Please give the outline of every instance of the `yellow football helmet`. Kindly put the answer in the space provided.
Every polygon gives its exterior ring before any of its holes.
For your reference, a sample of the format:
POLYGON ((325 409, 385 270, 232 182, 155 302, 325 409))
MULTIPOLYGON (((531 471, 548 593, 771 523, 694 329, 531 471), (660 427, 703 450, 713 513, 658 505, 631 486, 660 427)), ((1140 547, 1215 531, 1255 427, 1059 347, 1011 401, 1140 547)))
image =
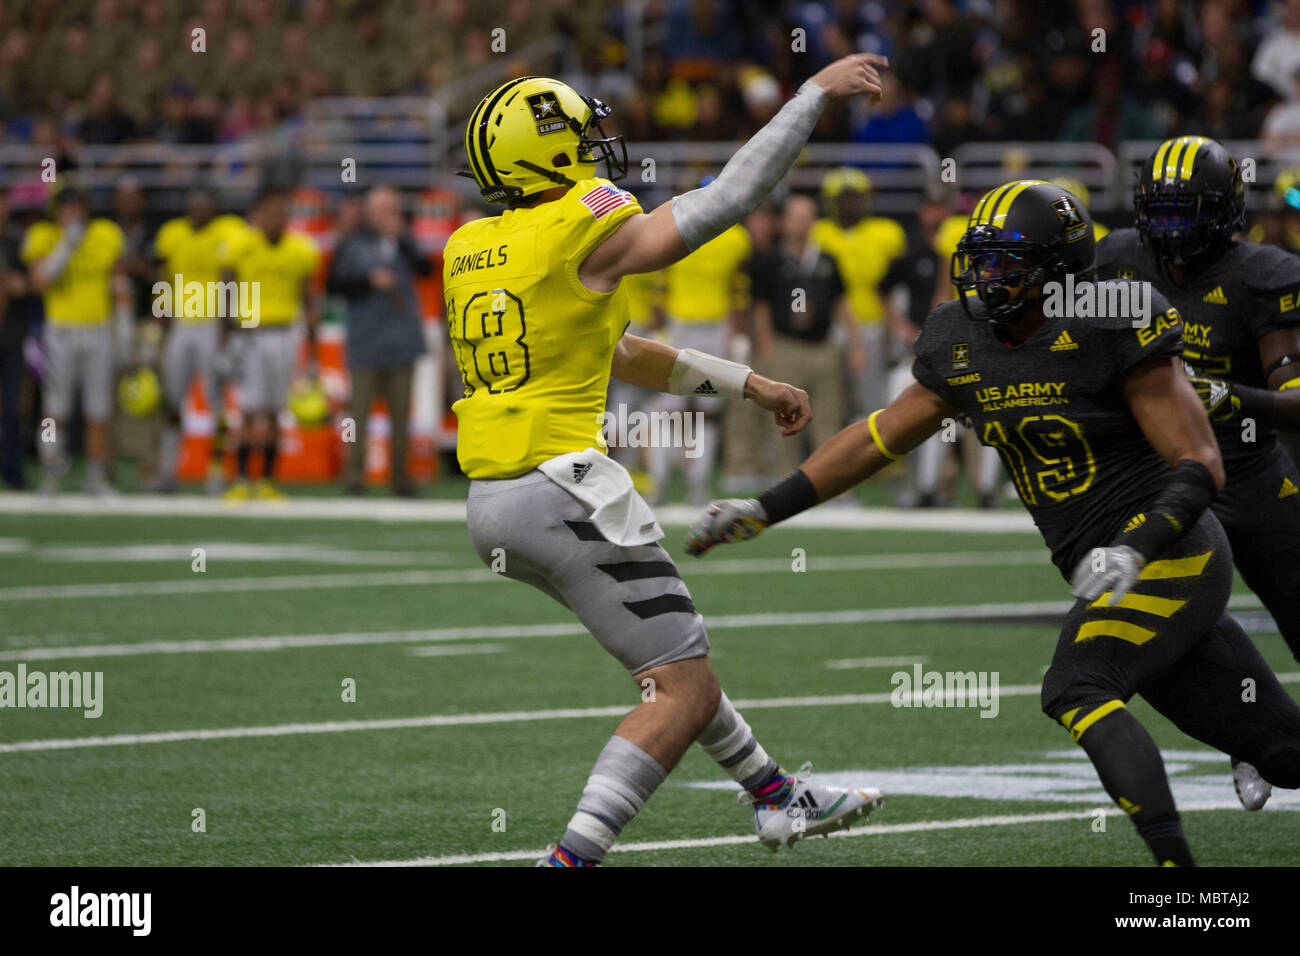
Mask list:
POLYGON ((330 413, 329 401, 324 388, 318 380, 309 378, 300 378, 292 383, 288 398, 288 408, 300 425, 315 425, 325 421, 330 413))
POLYGON ((846 190, 865 195, 871 193, 872 185, 869 177, 862 170, 852 167, 845 166, 834 169, 826 174, 821 183, 821 192, 823 200, 829 202, 833 200, 846 190))
POLYGON ((131 417, 147 417, 155 413, 161 405, 162 391, 158 378, 154 371, 147 367, 143 367, 125 376, 120 380, 118 387, 118 398, 121 408, 131 417))
POLYGON ((460 173, 474 179, 489 203, 504 204, 559 185, 570 186, 595 176, 597 162, 604 161, 608 180, 622 179, 627 173, 627 149, 622 136, 605 137, 600 124, 612 110, 597 99, 580 95, 568 85, 551 78, 528 76, 507 82, 489 94, 474 108, 466 128, 464 144, 471 171, 460 173), (594 127, 600 138, 587 135, 594 127))

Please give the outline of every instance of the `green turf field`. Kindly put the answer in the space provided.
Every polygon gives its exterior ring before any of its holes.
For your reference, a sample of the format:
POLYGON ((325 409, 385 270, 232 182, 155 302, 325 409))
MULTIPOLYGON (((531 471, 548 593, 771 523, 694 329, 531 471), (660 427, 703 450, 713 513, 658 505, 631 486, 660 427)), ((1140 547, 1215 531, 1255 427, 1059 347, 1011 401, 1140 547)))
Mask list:
MULTIPOLYGON (((0 514, 0 670, 103 672, 103 715, 95 720, 69 709, 0 709, 0 865, 282 865, 393 861, 527 864, 563 831, 596 754, 638 690, 563 609, 536 592, 482 570, 458 522, 254 517, 0 514), (206 572, 193 571, 193 548, 205 549, 206 572), (342 699, 348 680, 355 681, 355 702, 342 699)), ((752 822, 729 781, 699 751, 692 751, 628 829, 608 865, 1146 865, 1150 861, 1126 818, 1093 812, 1110 805, 1082 754, 1039 710, 1036 688, 1055 642, 1054 610, 1022 605, 1069 601, 1066 589, 1034 534, 784 528, 680 565, 711 630, 716 670, 767 749, 792 770, 807 759, 828 780, 880 785, 888 800, 869 826, 774 855, 754 843, 752 822), (891 707, 891 674, 925 670, 996 672, 1000 690, 995 718, 975 708, 891 707), (807 571, 791 571, 793 549, 804 549, 807 571), (997 614, 966 607, 997 603, 997 614)), ((1140 701, 1132 706, 1162 746, 1194 851, 1202 864, 1300 864, 1295 794, 1277 792, 1265 812, 1249 815, 1236 806, 1226 759, 1181 734, 1140 701)), ((1251 631, 1278 673, 1300 677, 1279 636, 1269 629, 1251 631)), ((667 547, 679 554, 683 528, 668 527, 667 547)))

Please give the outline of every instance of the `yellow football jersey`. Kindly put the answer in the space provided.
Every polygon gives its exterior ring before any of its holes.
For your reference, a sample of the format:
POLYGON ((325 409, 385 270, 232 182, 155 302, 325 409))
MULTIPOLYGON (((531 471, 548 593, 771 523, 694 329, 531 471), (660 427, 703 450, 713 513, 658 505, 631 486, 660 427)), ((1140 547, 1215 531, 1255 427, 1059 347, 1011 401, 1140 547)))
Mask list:
POLYGON ((821 219, 814 224, 812 239, 825 251, 835 258, 844 282, 851 311, 857 321, 868 324, 879 322, 885 317, 884 305, 877 291, 878 285, 888 272, 892 262, 906 252, 907 240, 905 231, 895 220, 881 217, 864 218, 846 230, 830 219, 821 219))
POLYGON ((687 322, 714 322, 727 317, 736 306, 739 272, 752 253, 752 243, 746 230, 741 225, 735 225, 665 270, 666 289, 665 308, 671 318, 687 322))
POLYGON ((661 286, 663 273, 658 272, 625 276, 620 285, 627 291, 630 329, 648 330, 653 321, 654 308, 662 296, 661 286))
POLYGON ((452 408, 459 420, 457 451, 462 471, 473 479, 513 478, 556 456, 592 447, 605 451, 601 425, 614 350, 629 321, 627 289, 621 287, 603 294, 583 286, 577 272, 591 251, 641 208, 635 197, 599 178, 574 185, 561 199, 466 223, 451 236, 444 251, 444 290, 448 328, 466 393, 452 408))
MULTIPOLYGON (((98 218, 89 221, 84 235, 59 278, 43 292, 46 320, 56 325, 97 325, 107 321, 113 310, 111 281, 114 268, 123 251, 124 237, 119 227, 108 219, 98 218)), ((62 227, 56 223, 43 221, 32 224, 25 234, 21 254, 22 261, 29 265, 48 256, 52 252, 62 235, 62 227)))
MULTIPOLYGON (((286 231, 277 243, 272 244, 260 228, 249 226, 225 246, 222 265, 233 270, 238 282, 258 283, 259 325, 284 325, 292 323, 297 317, 300 310, 304 286, 315 272, 321 258, 314 241, 304 234, 286 231)), ((241 296, 241 322, 251 318, 252 296, 241 296)))
POLYGON ((940 274, 937 287, 942 300, 956 299, 955 289, 951 282, 951 261, 958 244, 965 232, 970 218, 964 215, 951 215, 940 224, 932 245, 939 257, 939 268, 940 274))
MULTIPOLYGON (((214 218, 196 231, 188 217, 179 217, 168 221, 160 228, 155 240, 155 254, 162 262, 160 269, 160 280, 171 284, 179 274, 183 285, 191 282, 206 283, 220 281, 223 264, 229 260, 229 247, 250 227, 241 217, 234 215, 221 215, 214 218)), ((192 307, 199 304, 196 298, 187 309, 187 300, 183 298, 173 306, 177 318, 184 321, 208 321, 211 317, 203 315, 206 309, 192 307)))

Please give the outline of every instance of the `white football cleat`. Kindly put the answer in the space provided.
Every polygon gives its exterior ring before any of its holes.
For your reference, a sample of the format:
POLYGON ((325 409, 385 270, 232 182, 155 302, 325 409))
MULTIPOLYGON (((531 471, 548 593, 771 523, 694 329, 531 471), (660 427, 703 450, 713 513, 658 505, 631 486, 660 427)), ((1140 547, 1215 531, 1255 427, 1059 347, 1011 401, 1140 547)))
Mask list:
POLYGON ((1272 786, 1260 774, 1257 768, 1247 762, 1233 759, 1232 766, 1234 788, 1241 803, 1247 811, 1257 811, 1263 808, 1271 794, 1272 786))
MULTIPOLYGON (((808 782, 812 764, 806 763, 793 775, 796 783, 787 800, 779 806, 754 806, 755 824, 760 842, 775 852, 782 846, 792 846, 797 841, 814 836, 825 836, 834 831, 848 828, 856 821, 883 806, 884 798, 881 791, 875 788, 847 789, 808 782)), ((753 798, 747 792, 741 791, 738 802, 753 804, 753 798)))

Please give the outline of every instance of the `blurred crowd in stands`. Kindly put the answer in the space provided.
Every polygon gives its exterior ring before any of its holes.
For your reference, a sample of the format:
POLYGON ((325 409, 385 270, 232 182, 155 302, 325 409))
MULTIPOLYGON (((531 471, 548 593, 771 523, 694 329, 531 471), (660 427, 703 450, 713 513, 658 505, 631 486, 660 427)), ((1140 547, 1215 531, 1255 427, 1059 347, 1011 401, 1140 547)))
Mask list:
MULTIPOLYGON (((454 124, 499 80, 549 62, 560 79, 615 106, 613 128, 634 144, 669 140, 734 141, 747 137, 820 65, 853 49, 879 51, 891 59, 883 100, 869 112, 853 101, 828 109, 814 138, 824 142, 927 143, 942 157, 963 143, 1056 140, 1116 145, 1186 132, 1300 147, 1300 1, 1226 0, 805 0, 645 0, 644 4, 569 0, 0 0, 0 143, 48 145, 61 171, 73 168, 82 144, 237 142, 301 125, 305 104, 322 96, 437 96, 454 124)), ((130 399, 160 424, 139 455, 142 484, 172 486, 178 458, 196 468, 186 403, 192 381, 207 380, 215 438, 208 469, 215 488, 275 464, 312 469, 299 439, 282 453, 275 429, 292 374, 336 385, 301 422, 348 414, 360 425, 360 442, 326 468, 354 494, 375 480, 365 441, 369 407, 404 406, 403 396, 438 391, 423 415, 428 436, 455 425, 441 416, 460 386, 450 363, 430 382, 419 378, 427 343, 439 342, 441 246, 452 228, 482 211, 440 184, 406 197, 366 182, 370 196, 265 190, 253 204, 230 209, 230 196, 201 189, 165 214, 130 174, 114 177, 114 193, 71 191, 61 201, 41 182, 24 182, 0 203, 0 479, 13 488, 29 483, 46 370, 79 354, 41 331, 62 324, 137 326, 139 342, 117 334, 119 355, 89 389, 119 417, 130 399), (229 394, 184 356, 212 351, 187 322, 151 323, 150 286, 178 271, 183 259, 217 277, 295 274, 283 304, 284 324, 310 332, 310 347, 258 337, 277 373, 267 403, 261 437, 233 436, 223 458, 223 406, 241 373, 228 370, 229 394), (51 317, 50 293, 39 281, 47 259, 85 280, 85 303, 51 317), (333 369, 315 345, 315 317, 330 323, 352 341, 333 369), (152 407, 132 379, 147 366, 157 372, 152 407), (81 223, 100 224, 93 245, 81 223), (293 235, 312 234, 311 255, 293 235), (95 270, 80 266, 95 245, 95 270)), ((899 222, 874 210, 871 180, 860 170, 838 169, 815 196, 782 196, 712 249, 658 276, 628 280, 637 326, 652 335, 709 337, 707 350, 778 368, 788 379, 815 381, 826 427, 884 403, 907 374, 910 343, 932 305, 952 295, 946 272, 971 196, 934 186, 899 222), (814 326, 792 324, 788 309, 790 283, 817 286, 814 326)), ((747 440, 766 431, 743 413, 700 407, 706 426, 701 456, 632 455, 659 499, 681 466, 688 496, 707 500, 715 463, 730 491, 764 484, 776 452, 747 440)), ((1251 239, 1300 249, 1300 168, 1291 163, 1265 201, 1255 202, 1251 239)), ((401 495, 437 468, 428 447, 413 448, 407 468, 404 407, 388 419, 397 434, 387 478, 401 495)), ((954 494, 939 457, 918 456, 910 487, 894 488, 899 503, 941 504, 954 494)), ((998 503, 997 460, 971 449, 971 477, 981 505, 998 503)), ((105 463, 86 482, 102 492, 114 478, 107 437, 87 431, 86 452, 105 463)), ((612 402, 640 406, 646 395, 612 395, 612 402)), ((65 458, 42 476, 58 488, 65 458)), ((107 424, 99 407, 86 424, 107 424)), ((1067 184, 1087 204, 1081 183, 1067 184)))
POLYGON ((917 0, 790 0, 648 0, 643 4, 571 0, 508 0, 480 4, 465 0, 2 0, 0 9, 0 107, 5 141, 221 143, 296 119, 307 102, 319 96, 444 95, 463 110, 480 90, 456 82, 502 57, 519 56, 540 39, 559 38, 567 65, 561 78, 578 88, 596 90, 619 109, 620 129, 633 140, 742 138, 765 121, 800 81, 825 62, 854 49, 884 52, 893 66, 884 104, 870 116, 853 105, 829 111, 818 136, 836 141, 932 143, 942 156, 962 142, 1015 139, 1094 141, 1110 147, 1124 139, 1160 139, 1190 124, 1219 139, 1254 138, 1261 132, 1300 143, 1300 0, 917 0))

